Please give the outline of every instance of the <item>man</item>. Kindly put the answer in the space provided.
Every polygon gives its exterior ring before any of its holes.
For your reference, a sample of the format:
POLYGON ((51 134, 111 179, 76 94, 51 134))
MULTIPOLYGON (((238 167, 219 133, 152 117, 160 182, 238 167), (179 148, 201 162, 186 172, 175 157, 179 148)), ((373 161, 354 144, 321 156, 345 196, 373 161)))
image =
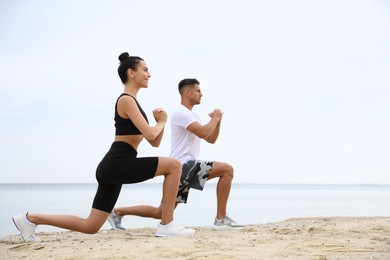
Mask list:
MULTIPOLYGON (((172 136, 170 157, 174 157, 182 163, 182 174, 176 201, 176 207, 178 203, 186 203, 187 201, 190 188, 203 190, 206 181, 215 178, 219 178, 217 186, 217 212, 214 223, 214 229, 219 230, 239 228, 245 227, 238 224, 227 215, 227 205, 234 173, 233 166, 223 162, 198 160, 201 139, 213 144, 218 139, 223 114, 220 109, 215 109, 213 112, 209 113, 210 119, 207 124, 202 125, 199 116, 192 112, 193 107, 201 103, 202 94, 199 81, 196 79, 185 79, 179 82, 179 92, 181 96, 181 103, 171 117, 171 126, 172 136)), ((155 207, 144 205, 129 207, 115 208, 111 214, 108 220, 111 225, 114 229, 124 229, 121 225, 121 220, 124 215, 134 215, 159 219, 161 218, 161 206, 155 207)))

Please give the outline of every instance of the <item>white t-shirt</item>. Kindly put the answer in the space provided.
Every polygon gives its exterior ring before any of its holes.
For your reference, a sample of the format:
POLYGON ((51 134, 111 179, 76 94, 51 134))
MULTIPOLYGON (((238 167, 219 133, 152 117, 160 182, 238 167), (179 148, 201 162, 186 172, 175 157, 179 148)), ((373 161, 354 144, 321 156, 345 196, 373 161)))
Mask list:
POLYGON ((193 159, 197 159, 200 149, 200 138, 192 133, 186 129, 190 124, 196 121, 200 123, 200 117, 184 106, 180 104, 172 114, 171 119, 171 150, 170 157, 176 158, 178 160, 183 164, 189 160, 193 159))

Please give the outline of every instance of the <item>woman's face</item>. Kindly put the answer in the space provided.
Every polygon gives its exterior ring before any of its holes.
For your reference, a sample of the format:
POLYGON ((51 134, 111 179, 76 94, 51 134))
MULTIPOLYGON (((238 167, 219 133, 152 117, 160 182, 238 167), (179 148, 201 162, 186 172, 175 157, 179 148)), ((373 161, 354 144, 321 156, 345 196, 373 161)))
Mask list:
POLYGON ((136 82, 135 83, 141 87, 147 88, 148 86, 148 81, 151 76, 151 75, 145 62, 141 60, 138 64, 136 70, 133 70, 133 75, 132 79, 136 82))

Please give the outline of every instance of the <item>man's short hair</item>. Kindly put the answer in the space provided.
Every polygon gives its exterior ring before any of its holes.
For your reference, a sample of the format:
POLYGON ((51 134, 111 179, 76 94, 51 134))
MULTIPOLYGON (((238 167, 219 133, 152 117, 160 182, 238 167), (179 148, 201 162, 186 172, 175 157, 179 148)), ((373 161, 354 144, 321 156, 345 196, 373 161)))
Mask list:
POLYGON ((182 93, 182 89, 187 86, 189 86, 193 87, 194 85, 198 85, 200 84, 198 80, 194 78, 187 78, 182 80, 181 80, 178 85, 178 89, 180 94, 182 93))

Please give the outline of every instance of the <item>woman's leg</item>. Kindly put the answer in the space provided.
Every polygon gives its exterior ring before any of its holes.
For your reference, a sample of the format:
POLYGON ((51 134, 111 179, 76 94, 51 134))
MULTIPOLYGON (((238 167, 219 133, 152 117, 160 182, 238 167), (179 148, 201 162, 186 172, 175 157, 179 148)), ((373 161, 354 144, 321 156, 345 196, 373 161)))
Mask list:
POLYGON ((34 224, 39 225, 49 225, 70 230, 76 231, 89 234, 93 234, 97 232, 103 225, 108 217, 109 213, 96 209, 92 208, 90 214, 86 219, 75 216, 69 215, 57 215, 35 214, 30 213, 27 215, 27 219, 34 224))
POLYGON ((67 229, 81 232, 91 234, 96 233, 104 223, 107 218, 109 213, 92 208, 89 218, 85 219, 79 217, 68 215, 56 215, 36 214, 32 214, 22 213, 17 215, 12 218, 15 225, 19 231, 24 241, 31 243, 37 242, 41 242, 41 240, 35 236, 35 229, 38 224, 54 226, 67 229))
POLYGON ((94 234, 103 226, 116 202, 120 192, 122 185, 118 184, 111 185, 100 182, 100 178, 97 170, 97 177, 99 184, 98 189, 95 196, 90 214, 86 219, 71 215, 59 215, 37 214, 29 213, 31 214, 19 214, 13 217, 14 223, 20 232, 23 239, 27 242, 40 242, 40 239, 35 236, 35 229, 36 225, 48 225, 89 234, 94 234))
POLYGON ((158 165, 155 176, 159 176, 164 175, 163 190, 163 201, 161 207, 162 211, 161 218, 161 224, 165 225, 171 222, 173 219, 175 204, 176 197, 178 190, 181 174, 181 163, 177 160, 173 158, 165 157, 159 157, 158 165))

